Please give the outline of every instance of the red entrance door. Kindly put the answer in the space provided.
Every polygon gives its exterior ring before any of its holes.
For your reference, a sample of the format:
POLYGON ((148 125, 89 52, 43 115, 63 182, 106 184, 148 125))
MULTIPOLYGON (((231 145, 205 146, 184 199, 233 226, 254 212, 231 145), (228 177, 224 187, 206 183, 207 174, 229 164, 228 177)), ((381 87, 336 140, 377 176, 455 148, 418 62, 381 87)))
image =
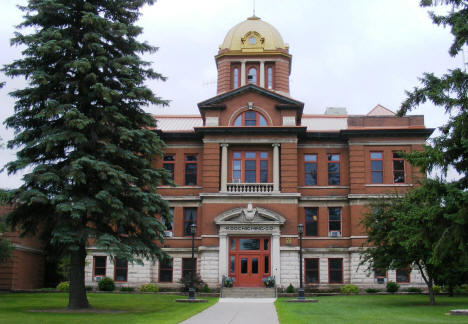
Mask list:
POLYGON ((263 285, 262 279, 270 275, 270 237, 231 237, 230 240, 229 265, 229 276, 235 279, 234 285, 238 287, 250 287, 257 286, 259 287, 263 285))
POLYGON ((239 285, 244 286, 259 286, 262 282, 263 271, 261 271, 261 264, 260 266, 261 260, 260 255, 244 255, 240 254, 238 258, 239 262, 239 285))

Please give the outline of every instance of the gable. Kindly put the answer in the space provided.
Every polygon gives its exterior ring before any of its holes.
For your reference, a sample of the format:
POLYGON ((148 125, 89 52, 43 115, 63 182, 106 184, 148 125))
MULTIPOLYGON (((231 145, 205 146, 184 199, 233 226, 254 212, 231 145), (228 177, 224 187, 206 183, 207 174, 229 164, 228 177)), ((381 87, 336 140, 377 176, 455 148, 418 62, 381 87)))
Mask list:
POLYGON ((245 86, 209 99, 198 104, 205 126, 218 126, 227 127, 234 126, 234 122, 237 116, 247 111, 254 111, 262 115, 267 120, 267 126, 295 126, 300 124, 300 120, 303 108, 303 103, 293 99, 259 87, 255 85, 250 84, 245 86))

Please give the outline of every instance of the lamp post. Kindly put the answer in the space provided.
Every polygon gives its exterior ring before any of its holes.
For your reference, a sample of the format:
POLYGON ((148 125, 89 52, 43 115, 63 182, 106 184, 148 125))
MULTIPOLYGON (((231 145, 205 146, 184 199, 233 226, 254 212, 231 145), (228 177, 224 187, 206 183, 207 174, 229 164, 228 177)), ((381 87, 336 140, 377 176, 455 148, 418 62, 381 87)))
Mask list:
POLYGON ((194 279, 194 270, 195 266, 194 259, 194 240, 196 232, 196 224, 192 223, 190 226, 190 230, 192 237, 192 262, 191 281, 189 291, 189 295, 188 299, 192 299, 191 300, 195 299, 194 279))
POLYGON ((300 286, 298 290, 298 300, 303 300, 305 299, 304 295, 303 282, 302 255, 302 237, 304 228, 303 224, 298 224, 297 229, 298 227, 299 240, 300 250, 299 248, 300 271, 300 286))

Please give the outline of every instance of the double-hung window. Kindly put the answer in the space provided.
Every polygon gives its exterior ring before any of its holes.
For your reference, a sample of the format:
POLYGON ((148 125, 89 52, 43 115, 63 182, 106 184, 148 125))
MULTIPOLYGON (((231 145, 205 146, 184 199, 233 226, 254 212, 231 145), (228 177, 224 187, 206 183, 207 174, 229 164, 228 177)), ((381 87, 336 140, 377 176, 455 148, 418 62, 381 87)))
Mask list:
POLYGON ((330 258, 328 259, 329 271, 329 282, 330 284, 339 283, 343 283, 343 259, 341 258, 330 258))
POLYGON ((319 283, 319 259, 317 258, 306 258, 305 261, 305 283, 308 284, 315 284, 319 283))
POLYGON ((268 183, 268 168, 269 160, 268 152, 233 152, 233 169, 232 174, 234 183, 268 183))
POLYGON ((408 268, 399 268, 401 269, 396 269, 396 282, 399 283, 409 283, 410 281, 410 269, 408 268))
POLYGON ((172 259, 168 258, 170 259, 165 259, 159 262, 159 282, 172 282, 173 276, 173 266, 172 259))
POLYGON ((173 154, 168 154, 163 156, 163 168, 169 172, 170 174, 170 178, 173 182, 174 180, 175 161, 175 155, 173 154))
POLYGON ((371 152, 370 154, 371 168, 371 182, 374 183, 379 184, 383 183, 383 152, 371 152))
POLYGON ((116 256, 115 260, 114 279, 116 281, 125 282, 127 281, 128 269, 128 262, 126 259, 118 258, 116 256))
POLYGON ((94 276, 106 276, 106 267, 107 257, 105 256, 94 256, 94 276))
POLYGON ((266 70, 268 72, 266 73, 267 79, 267 88, 269 89, 273 89, 273 68, 272 66, 268 66, 266 70))
POLYGON ((316 207, 306 207, 305 210, 305 236, 317 236, 318 234, 318 208, 316 207))
POLYGON ((337 236, 337 237, 341 236, 341 208, 339 207, 330 207, 328 208, 329 212, 329 236, 334 237, 332 236, 337 236))
POLYGON ((305 154, 304 157, 304 161, 305 181, 305 185, 307 186, 312 185, 316 185, 317 183, 317 155, 315 154, 305 154))
POLYGON ((191 155, 185 155, 185 185, 196 185, 197 183, 197 155, 189 154, 191 155))
POLYGON ((170 215, 172 218, 172 220, 170 222, 166 220, 165 221, 165 227, 164 236, 168 237, 172 237, 173 235, 174 214, 174 208, 172 207, 168 210, 170 210, 170 215))
POLYGON ((331 185, 339 185, 340 183, 340 155, 338 154, 328 154, 328 184, 331 185))
POLYGON ((193 273, 194 271, 194 276, 196 272, 196 264, 197 260, 195 257, 193 264, 191 258, 183 258, 182 261, 182 277, 185 278, 190 276, 192 271, 193 273))
POLYGON ((397 152, 392 152, 393 162, 393 182, 396 183, 404 183, 405 181, 405 174, 404 161, 401 155, 397 152))
POLYGON ((184 235, 186 236, 190 236, 191 234, 191 226, 192 224, 196 224, 197 212, 197 208, 195 207, 186 207, 188 208, 184 208, 184 235))

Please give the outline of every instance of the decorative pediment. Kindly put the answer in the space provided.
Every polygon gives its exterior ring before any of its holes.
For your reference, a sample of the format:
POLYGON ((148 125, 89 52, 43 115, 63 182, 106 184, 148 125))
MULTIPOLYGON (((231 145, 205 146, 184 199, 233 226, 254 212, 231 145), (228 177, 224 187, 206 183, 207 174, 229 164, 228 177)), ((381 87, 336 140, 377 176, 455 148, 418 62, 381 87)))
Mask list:
POLYGON ((243 208, 241 207, 232 209, 225 212, 216 217, 214 220, 217 225, 244 224, 260 224, 281 225, 285 223, 285 218, 279 214, 273 211, 264 208, 258 207, 253 208, 252 204, 248 204, 247 208, 243 208))

